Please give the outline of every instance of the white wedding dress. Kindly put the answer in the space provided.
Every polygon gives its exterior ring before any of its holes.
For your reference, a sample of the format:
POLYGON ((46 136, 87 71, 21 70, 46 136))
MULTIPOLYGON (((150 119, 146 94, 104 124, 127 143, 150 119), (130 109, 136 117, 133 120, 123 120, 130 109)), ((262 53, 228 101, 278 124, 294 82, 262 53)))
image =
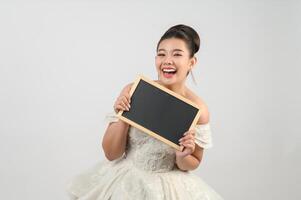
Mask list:
MULTIPOLYGON (((129 137, 125 154, 119 159, 112 161, 105 160, 99 163, 91 169, 75 177, 68 185, 67 191, 71 199, 82 200, 219 200, 223 198, 218 194, 199 177, 191 172, 185 172, 178 169, 175 163, 175 150, 171 147, 130 125, 128 136, 129 137)), ((195 143, 205 149, 212 147, 210 125, 208 124, 196 126, 196 134, 195 143)), ((119 120, 113 112, 106 115, 106 123, 115 122, 119 120)))

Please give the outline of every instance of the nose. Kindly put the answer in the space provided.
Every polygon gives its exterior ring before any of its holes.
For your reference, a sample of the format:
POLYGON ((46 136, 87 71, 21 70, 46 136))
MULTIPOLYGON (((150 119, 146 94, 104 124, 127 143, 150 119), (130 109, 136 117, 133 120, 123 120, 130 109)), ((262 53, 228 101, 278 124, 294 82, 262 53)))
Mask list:
POLYGON ((172 57, 168 55, 165 57, 165 60, 163 62, 164 65, 172 65, 173 63, 172 57))

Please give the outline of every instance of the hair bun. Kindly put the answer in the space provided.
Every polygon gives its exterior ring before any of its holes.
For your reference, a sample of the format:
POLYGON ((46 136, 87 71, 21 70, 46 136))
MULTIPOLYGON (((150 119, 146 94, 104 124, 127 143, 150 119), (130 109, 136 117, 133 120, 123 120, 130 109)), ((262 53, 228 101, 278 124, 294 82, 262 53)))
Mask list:
POLYGON ((196 53, 197 53, 200 47, 200 39, 198 33, 191 27, 183 24, 179 24, 174 26, 173 26, 166 31, 158 43, 157 47, 157 49, 160 42, 165 39, 173 37, 184 39, 186 41, 191 52, 191 56, 192 56, 196 53))
POLYGON ((193 51, 194 49, 193 53, 197 53, 200 47, 200 39, 198 33, 191 27, 186 25, 180 24, 173 27, 177 28, 178 26, 179 30, 180 30, 184 32, 190 39, 191 37, 191 39, 193 46, 193 51))

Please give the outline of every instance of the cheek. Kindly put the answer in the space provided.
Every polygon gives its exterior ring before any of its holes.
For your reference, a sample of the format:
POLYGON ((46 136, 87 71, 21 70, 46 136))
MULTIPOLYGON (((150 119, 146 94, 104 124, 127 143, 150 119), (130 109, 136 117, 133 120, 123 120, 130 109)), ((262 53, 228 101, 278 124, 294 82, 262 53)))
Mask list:
POLYGON ((155 59, 155 64, 157 68, 159 68, 161 64, 161 61, 159 59, 155 59))
POLYGON ((189 70, 189 64, 184 60, 180 60, 182 61, 177 62, 177 64, 179 68, 181 71, 185 71, 189 70))

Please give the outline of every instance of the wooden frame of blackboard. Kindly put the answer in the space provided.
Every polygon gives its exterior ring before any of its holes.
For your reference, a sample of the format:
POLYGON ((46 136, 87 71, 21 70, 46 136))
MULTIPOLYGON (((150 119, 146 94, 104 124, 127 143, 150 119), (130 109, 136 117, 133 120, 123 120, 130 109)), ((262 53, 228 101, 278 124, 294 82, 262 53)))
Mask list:
MULTIPOLYGON (((191 106, 198 110, 190 126, 189 130, 195 127, 199 118, 201 114, 201 111, 199 107, 195 103, 188 99, 172 91, 157 83, 156 82, 149 79, 142 75, 139 75, 132 85, 130 92, 130 94, 131 98, 136 89, 140 81, 142 80, 157 88, 158 88, 171 95, 191 106)), ((136 128, 137 128, 146 133, 178 150, 181 151, 183 150, 183 146, 181 146, 178 144, 176 144, 167 139, 163 137, 159 134, 154 132, 131 120, 123 116, 122 115, 124 111, 122 111, 122 110, 118 112, 117 117, 120 119, 136 128)))

